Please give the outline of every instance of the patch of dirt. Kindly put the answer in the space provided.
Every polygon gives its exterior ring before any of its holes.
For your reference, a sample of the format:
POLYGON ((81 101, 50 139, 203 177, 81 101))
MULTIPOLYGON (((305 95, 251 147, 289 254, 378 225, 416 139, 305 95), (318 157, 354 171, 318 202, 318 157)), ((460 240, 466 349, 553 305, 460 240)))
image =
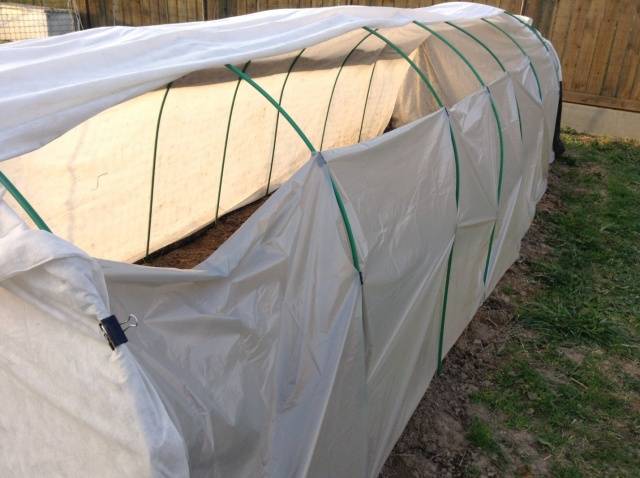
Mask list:
POLYGON ((629 360, 622 363, 622 369, 625 373, 634 378, 640 379, 640 363, 633 361, 629 360))
POLYGON ((558 347, 558 351, 566 358, 572 362, 577 365, 581 365, 586 357, 585 352, 576 347, 558 347))
POLYGON ((569 383, 573 380, 575 380, 555 370, 542 368, 538 369, 539 373, 546 379, 548 383, 558 385, 565 385, 569 383))
MULTIPOLYGON (((469 476, 469 470, 474 469, 473 476, 489 477, 500 476, 518 476, 527 477, 544 476, 548 473, 547 452, 526 432, 502 428, 496 436, 503 453, 500 457, 489 458, 472 447, 467 438, 467 430, 473 417, 483 418, 491 427, 499 418, 471 401, 471 394, 491 385, 487 377, 500 365, 500 353, 511 336, 523 337, 534 333, 520 328, 513 323, 516 307, 515 303, 535 293, 536 285, 529 272, 529 264, 550 253, 551 249, 544 241, 544 231, 540 220, 535 220, 522 242, 520 257, 505 274, 492 294, 484 303, 466 330, 444 360, 442 373, 434 378, 381 471, 380 478, 393 478, 458 477, 469 476)), ((263 203, 264 199, 222 217, 215 225, 209 226, 189 238, 155 253, 141 263, 152 266, 186 268, 192 268, 207 258, 263 203)), ((553 191, 560 180, 552 169, 549 173, 549 189, 538 205, 538 212, 551 212, 561 207, 561 201, 553 191)), ((577 360, 576 352, 566 352, 571 355, 577 360)))
POLYGON ((147 258, 138 262, 140 264, 158 267, 169 267, 183 269, 191 269, 206 259, 232 235, 267 198, 263 198, 228 214, 220 218, 217 222, 210 225, 183 240, 168 246, 152 254, 147 258))

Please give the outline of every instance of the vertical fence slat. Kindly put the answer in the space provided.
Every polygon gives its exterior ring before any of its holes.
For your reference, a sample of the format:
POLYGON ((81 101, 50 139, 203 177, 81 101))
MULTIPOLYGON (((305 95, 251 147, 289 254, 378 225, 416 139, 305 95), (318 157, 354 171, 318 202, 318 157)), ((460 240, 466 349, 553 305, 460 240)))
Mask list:
POLYGON ((616 25, 615 9, 618 8, 617 2, 608 2, 603 16, 600 20, 599 25, 598 37, 595 43, 593 58, 587 82, 587 90, 596 94, 600 92, 603 84, 607 66, 610 60, 616 25))
POLYGON ((590 5, 586 13, 582 30, 580 49, 580 53, 577 57, 576 62, 576 73, 573 79, 573 89, 577 91, 587 91, 587 81, 590 76, 592 65, 594 61, 594 56, 596 48, 596 42, 599 33, 601 21, 605 8, 605 3, 612 3, 611 0, 592 0, 590 5))
POLYGON ((615 96, 622 73, 622 67, 629 38, 632 33, 632 29, 633 25, 631 16, 629 15, 630 7, 635 0, 622 0, 619 8, 623 14, 619 18, 612 47, 610 60, 602 89, 599 95, 606 96, 615 96))
POLYGON ((212 20, 220 18, 219 6, 219 2, 212 0, 205 0, 205 18, 208 20, 212 20))
POLYGON ((630 9, 629 16, 634 19, 633 23, 635 26, 632 34, 629 38, 625 52, 625 57, 622 68, 622 76, 616 94, 623 98, 632 98, 632 94, 634 87, 634 82, 640 60, 640 31, 638 31, 638 25, 640 22, 640 2, 636 1, 630 9))

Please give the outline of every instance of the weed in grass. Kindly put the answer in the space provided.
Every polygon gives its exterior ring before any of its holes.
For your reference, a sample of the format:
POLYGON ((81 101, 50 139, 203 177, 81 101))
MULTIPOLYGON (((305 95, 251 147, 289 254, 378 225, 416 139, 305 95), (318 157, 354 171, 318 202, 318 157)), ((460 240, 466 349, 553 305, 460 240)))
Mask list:
POLYGON ((567 303, 566 298, 559 297, 555 294, 551 294, 543 301, 537 301, 529 303, 520 314, 523 323, 535 330, 543 332, 548 339, 565 342, 576 343, 591 343, 603 346, 612 346, 629 340, 629 333, 623 325, 609 317, 603 315, 590 303, 567 303))
POLYGON ((477 466, 473 465, 469 465, 464 471, 463 474, 464 478, 479 478, 483 475, 481 471, 477 466))
POLYGON ((493 433, 490 427, 484 421, 477 417, 473 417, 469 426, 467 433, 467 438, 472 445, 494 456, 502 457, 502 451, 498 443, 493 436, 493 433))
POLYGON ((583 478, 583 475, 578 468, 572 465, 567 466, 563 466, 555 464, 552 468, 551 473, 554 478, 583 478))

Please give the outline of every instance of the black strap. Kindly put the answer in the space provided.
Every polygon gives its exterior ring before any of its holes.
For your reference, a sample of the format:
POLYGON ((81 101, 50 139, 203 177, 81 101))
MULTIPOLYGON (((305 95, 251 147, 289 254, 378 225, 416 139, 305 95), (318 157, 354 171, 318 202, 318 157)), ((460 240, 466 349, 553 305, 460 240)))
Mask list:
POLYGON ((556 121, 554 130, 553 145, 553 150, 556 156, 559 157, 563 155, 565 151, 565 147, 562 141, 560 136, 561 120, 562 113, 563 91, 563 84, 561 80, 559 83, 559 100, 557 110, 556 121))

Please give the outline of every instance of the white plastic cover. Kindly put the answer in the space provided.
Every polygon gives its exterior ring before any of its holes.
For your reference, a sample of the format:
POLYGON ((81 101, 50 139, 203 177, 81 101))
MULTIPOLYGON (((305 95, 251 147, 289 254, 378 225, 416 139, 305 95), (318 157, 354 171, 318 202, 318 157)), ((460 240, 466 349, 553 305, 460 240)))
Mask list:
POLYGON ((558 91, 556 59, 524 25, 492 8, 469 4, 449 4, 427 9, 345 8, 264 13, 218 22, 128 30, 104 29, 0 48, 0 57, 12 59, 0 73, 12 72, 23 81, 0 90, 0 104, 14 113, 3 118, 3 159, 27 152, 117 101, 133 98, 101 113, 39 150, 4 162, 1 166, 59 233, 82 247, 48 233, 29 229, 3 196, 0 205, 0 476, 333 477, 376 476, 445 354, 514 259, 545 187, 558 91), (193 270, 160 269, 91 258, 133 259, 145 254, 150 156, 157 140, 153 250, 211 221, 219 181, 220 149, 226 135, 229 166, 222 213, 265 194, 269 161, 273 161, 273 195, 208 259, 193 270), (216 65, 253 59, 248 71, 286 108, 322 153, 309 157, 282 118, 248 85, 216 65), (447 108, 439 107, 405 61, 383 42, 358 28, 363 25, 378 27, 424 69, 447 108), (100 334, 97 321, 113 313, 123 321, 133 313, 140 323, 126 332, 129 342, 111 351, 100 334), (476 66, 486 89, 447 45, 409 22, 416 17, 429 22, 476 66), (154 134, 164 89, 135 96, 189 73, 167 95, 161 135, 154 134), (485 40, 505 66, 504 72, 484 48, 442 21, 452 20, 485 40), (506 37, 478 18, 489 15, 525 47, 527 58, 506 37), (236 86, 236 138, 225 128, 236 86), (346 227, 351 231, 364 285, 356 268, 346 227), (43 88, 40 70, 61 83, 43 88), (307 48, 287 79, 285 74, 302 47, 307 48), (360 40, 347 65, 340 71, 342 61, 360 40), (397 129, 379 136, 390 121, 397 129), (335 195, 343 199, 347 224, 335 195), (72 85, 85 93, 71 97, 72 85))

